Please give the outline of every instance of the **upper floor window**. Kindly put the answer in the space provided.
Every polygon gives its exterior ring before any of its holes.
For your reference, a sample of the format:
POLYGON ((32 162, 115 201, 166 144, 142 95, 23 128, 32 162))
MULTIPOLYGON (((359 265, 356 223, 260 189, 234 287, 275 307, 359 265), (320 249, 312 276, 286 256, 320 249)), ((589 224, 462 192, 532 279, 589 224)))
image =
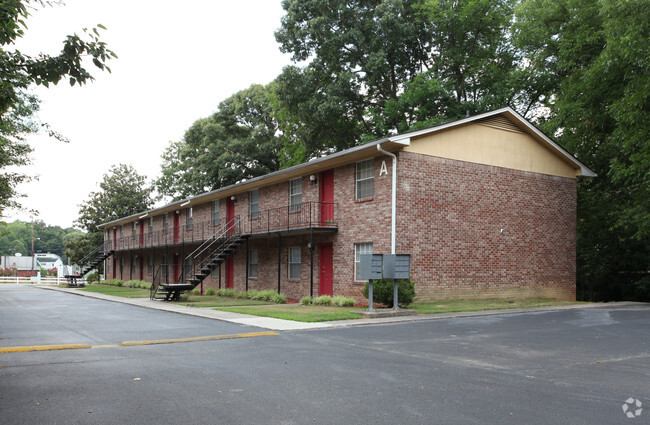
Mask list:
POLYGON ((259 189, 254 189, 249 192, 249 204, 250 216, 251 218, 255 218, 259 217, 259 189))
POLYGON ((193 207, 190 207, 186 209, 186 227, 187 229, 191 229, 193 226, 193 207))
POLYGON ((164 213, 163 218, 163 232, 166 233, 168 232, 169 228, 169 213, 164 213))
POLYGON ((298 178, 289 181, 289 205, 291 211, 295 211, 300 210, 302 202, 302 178, 298 178))
POLYGON ((137 227, 139 223, 137 222, 133 222, 132 231, 132 235, 136 235, 137 233, 137 227))
POLYGON ((212 225, 217 225, 219 222, 219 209, 220 203, 219 205, 219 200, 213 200, 212 203, 212 209, 211 213, 212 221, 212 225))
POLYGON ((155 218, 151 217, 149 219, 148 232, 150 236, 153 232, 153 227, 154 219, 155 218))
POLYGON ((374 159, 367 160, 356 163, 356 199, 360 199, 372 197, 374 196, 374 159))
POLYGON ((124 225, 121 225, 120 228, 120 238, 123 238, 124 234, 124 225))

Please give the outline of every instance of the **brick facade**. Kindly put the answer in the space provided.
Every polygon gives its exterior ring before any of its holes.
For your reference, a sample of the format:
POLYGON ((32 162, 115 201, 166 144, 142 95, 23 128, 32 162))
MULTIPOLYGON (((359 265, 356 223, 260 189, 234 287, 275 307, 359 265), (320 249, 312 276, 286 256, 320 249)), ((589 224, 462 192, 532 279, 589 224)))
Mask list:
MULTIPOLYGON (((411 273, 419 300, 546 297, 575 300, 576 258, 576 179, 437 157, 429 154, 410 152, 393 147, 398 157, 397 174, 396 252, 412 254, 411 273)), ((321 245, 333 244, 333 294, 353 297, 359 302, 367 301, 361 295, 365 282, 355 281, 355 244, 371 243, 374 253, 391 253, 391 202, 393 165, 390 157, 370 148, 365 153, 347 161, 340 160, 330 167, 333 172, 336 228, 319 228, 317 216, 303 229, 272 229, 270 225, 273 216, 300 217, 317 212, 309 204, 321 201, 321 175, 328 170, 327 166, 300 174, 303 206, 296 211, 289 208, 290 180, 297 178, 295 173, 276 183, 255 182, 234 186, 219 199, 219 220, 225 220, 227 199, 234 195, 234 215, 241 218, 242 234, 248 236, 233 257, 234 290, 278 289, 289 298, 298 299, 309 294, 320 295, 321 245), (356 161, 374 159, 373 196, 356 200, 356 161), (289 279, 289 250, 299 246, 301 261, 299 279, 289 279), (256 250, 258 255, 257 276, 247 276, 246 249, 256 250), (259 217, 250 218, 249 189, 259 190, 259 217), (313 234, 313 262, 310 249, 313 234)), ((114 227, 107 223, 105 237, 113 241, 115 233, 119 239, 122 224, 125 239, 133 234, 132 221, 140 221, 130 247, 119 249, 107 262, 107 278, 151 280, 167 258, 170 280, 185 258, 215 231, 212 225, 212 200, 219 198, 218 192, 166 207, 162 212, 151 211, 154 234, 162 233, 164 212, 169 221, 164 245, 138 244, 140 226, 149 234, 149 216, 117 221, 114 227), (184 240, 173 242, 174 216, 178 217, 184 240), (193 211, 193 229, 186 228, 189 208, 193 211), (149 274, 148 265, 153 256, 153 272, 149 274)), ((203 281, 203 289, 226 287, 226 270, 223 264, 220 270, 203 281)))

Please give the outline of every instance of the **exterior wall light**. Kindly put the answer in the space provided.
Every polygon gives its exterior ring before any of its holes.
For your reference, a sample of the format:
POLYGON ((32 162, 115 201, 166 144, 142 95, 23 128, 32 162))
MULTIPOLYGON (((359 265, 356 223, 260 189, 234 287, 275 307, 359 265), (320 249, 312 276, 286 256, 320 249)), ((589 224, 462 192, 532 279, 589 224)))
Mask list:
POLYGON ((317 178, 316 175, 313 174, 309 176, 309 179, 312 184, 315 184, 317 182, 317 178))

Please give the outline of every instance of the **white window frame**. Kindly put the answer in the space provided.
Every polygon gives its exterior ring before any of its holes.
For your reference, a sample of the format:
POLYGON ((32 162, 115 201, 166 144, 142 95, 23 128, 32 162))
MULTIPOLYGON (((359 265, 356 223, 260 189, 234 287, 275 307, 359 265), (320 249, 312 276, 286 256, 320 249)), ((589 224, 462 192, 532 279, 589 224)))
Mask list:
POLYGON ((288 247, 288 279, 300 279, 301 271, 301 248, 298 246, 288 247), (295 269, 297 266, 297 277, 295 269))
POLYGON ((293 179, 289 181, 289 203, 290 211, 300 211, 302 204, 302 178, 296 178, 298 179, 293 179))
POLYGON ((190 207, 186 208, 186 229, 192 229, 193 227, 193 207, 190 207))
POLYGON ((250 250, 249 251, 249 278, 258 278, 259 274, 259 250, 257 249, 252 249, 250 250))
POLYGON ((165 212, 163 216, 163 233, 167 233, 169 230, 169 213, 165 212))
POLYGON ((358 282, 366 281, 359 277, 360 272, 360 254, 373 254, 373 242, 365 242, 363 243, 355 243, 354 246, 354 280, 358 282))
POLYGON ((375 167, 374 158, 368 160, 357 162, 355 169, 355 199, 366 199, 374 197, 374 171, 375 167), (367 190, 367 186, 371 186, 371 194, 362 193, 360 197, 360 189, 364 189, 367 190))
POLYGON ((154 218, 150 216, 149 220, 148 234, 150 235, 154 234, 153 233, 154 218))
POLYGON ((259 206, 259 189, 254 189, 250 191, 249 192, 249 210, 250 218, 258 218, 260 213, 259 206))
POLYGON ((212 203, 212 208, 211 215, 212 225, 218 225, 220 220, 219 216, 220 216, 219 210, 220 206, 220 200, 213 200, 212 203))

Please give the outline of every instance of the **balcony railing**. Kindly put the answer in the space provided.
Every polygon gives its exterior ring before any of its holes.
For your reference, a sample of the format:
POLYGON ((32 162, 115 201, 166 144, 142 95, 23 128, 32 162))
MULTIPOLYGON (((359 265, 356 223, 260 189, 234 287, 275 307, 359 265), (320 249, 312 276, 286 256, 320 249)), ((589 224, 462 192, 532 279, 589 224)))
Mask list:
MULTIPOLYGON (((307 202, 301 204, 260 211, 253 216, 242 217, 238 216, 230 218, 239 224, 232 231, 238 235, 251 235, 284 232, 315 228, 337 228, 337 204, 333 203, 307 202)), ((190 226, 184 225, 163 230, 141 233, 110 240, 110 244, 115 246, 114 250, 128 250, 182 244, 200 243, 210 238, 227 224, 228 219, 224 218, 215 222, 199 222, 190 226)))

